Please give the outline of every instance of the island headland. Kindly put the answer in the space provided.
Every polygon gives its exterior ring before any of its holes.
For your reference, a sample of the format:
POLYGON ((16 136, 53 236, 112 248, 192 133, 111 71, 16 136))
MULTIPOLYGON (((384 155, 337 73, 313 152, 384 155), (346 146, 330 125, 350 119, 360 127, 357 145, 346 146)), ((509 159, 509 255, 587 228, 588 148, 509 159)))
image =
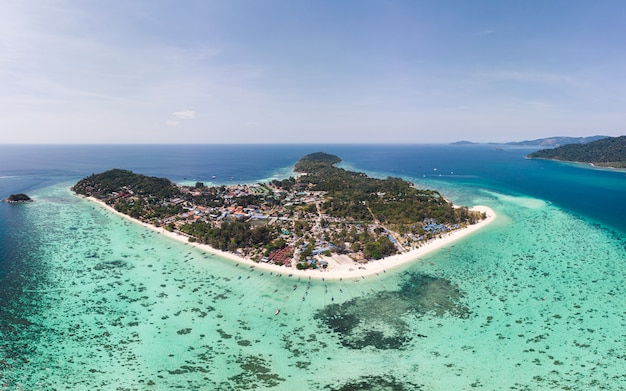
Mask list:
POLYGON ((551 149, 542 149, 528 155, 528 158, 546 159, 590 164, 597 167, 617 168, 622 169, 626 168, 626 136, 608 137, 595 141, 584 144, 570 144, 564 145, 551 149))
POLYGON ((340 278, 378 273, 415 259, 472 232, 493 220, 495 213, 488 207, 456 207, 435 190, 418 189, 411 183, 398 178, 375 179, 359 172, 348 171, 335 166, 342 161, 339 157, 320 152, 305 156, 293 167, 299 176, 252 185, 206 186, 199 181, 193 186, 179 186, 164 178, 149 177, 126 170, 115 169, 81 179, 72 189, 75 193, 99 202, 110 210, 141 223, 152 229, 231 260, 284 273, 326 278, 340 278))

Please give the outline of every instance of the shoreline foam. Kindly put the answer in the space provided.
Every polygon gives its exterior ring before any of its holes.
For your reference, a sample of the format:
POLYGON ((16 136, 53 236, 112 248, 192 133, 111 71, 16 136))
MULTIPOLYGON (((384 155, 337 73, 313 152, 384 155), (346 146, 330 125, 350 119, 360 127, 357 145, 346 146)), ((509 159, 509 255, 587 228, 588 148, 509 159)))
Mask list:
POLYGON ((188 237, 179 233, 171 232, 159 227, 143 222, 117 211, 112 207, 94 197, 80 197, 94 202, 109 211, 125 219, 143 226, 167 237, 198 249, 204 252, 215 255, 228 260, 248 266, 283 274, 320 279, 339 280, 372 275, 386 272, 387 270, 408 264, 432 252, 447 246, 466 236, 479 230, 494 221, 497 215, 489 206, 478 205, 469 209, 487 214, 487 218, 475 224, 447 233, 436 239, 432 239, 420 247, 405 253, 395 255, 366 263, 353 262, 349 263, 340 263, 329 257, 324 257, 329 266, 325 269, 314 269, 300 270, 277 265, 253 261, 229 252, 222 251, 205 244, 188 241, 188 237))

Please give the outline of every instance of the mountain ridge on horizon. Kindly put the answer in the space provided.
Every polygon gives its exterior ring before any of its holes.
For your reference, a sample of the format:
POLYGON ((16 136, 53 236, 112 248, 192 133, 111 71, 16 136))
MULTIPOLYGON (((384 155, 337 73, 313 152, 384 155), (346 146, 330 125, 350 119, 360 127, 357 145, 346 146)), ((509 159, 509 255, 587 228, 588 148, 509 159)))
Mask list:
MULTIPOLYGON (((508 145, 517 146, 557 147, 569 144, 585 144, 602 139, 609 138, 609 136, 599 135, 583 137, 557 136, 528 140, 499 143, 495 143, 491 142, 486 144, 508 145)), ((463 145, 482 144, 464 140, 451 143, 451 145, 463 145)))

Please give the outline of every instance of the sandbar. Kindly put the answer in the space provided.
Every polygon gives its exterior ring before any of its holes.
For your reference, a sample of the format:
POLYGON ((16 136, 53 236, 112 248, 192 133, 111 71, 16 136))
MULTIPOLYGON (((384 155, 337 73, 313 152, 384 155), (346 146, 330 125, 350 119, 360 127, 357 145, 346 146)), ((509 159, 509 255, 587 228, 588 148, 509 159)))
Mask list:
POLYGON ((333 257, 323 257, 328 263, 328 267, 324 269, 313 269, 299 270, 294 267, 289 267, 254 261, 229 252, 219 250, 207 245, 189 241, 188 236, 167 230, 138 220, 119 212, 102 201, 94 197, 80 197, 92 201, 109 211, 115 214, 165 236, 191 246, 207 253, 241 264, 278 273, 320 279, 343 280, 341 279, 359 278, 382 273, 417 260, 432 252, 450 245, 454 242, 475 232, 491 223, 496 218, 496 214, 490 207, 482 205, 475 206, 469 209, 483 213, 488 217, 479 222, 442 235, 425 243, 419 248, 403 253, 365 263, 341 261, 333 257))

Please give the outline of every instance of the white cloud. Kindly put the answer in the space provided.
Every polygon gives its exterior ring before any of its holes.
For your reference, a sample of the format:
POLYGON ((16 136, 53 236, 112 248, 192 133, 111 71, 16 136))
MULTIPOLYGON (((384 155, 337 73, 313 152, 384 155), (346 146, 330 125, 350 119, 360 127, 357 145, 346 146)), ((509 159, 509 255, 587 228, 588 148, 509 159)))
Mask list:
POLYGON ((173 116, 180 119, 186 119, 184 120, 194 119, 195 117, 195 111, 189 110, 185 110, 187 111, 180 111, 172 113, 173 116))
POLYGON ((179 122, 177 121, 168 120, 167 122, 166 120, 166 125, 174 127, 179 125, 179 122))

